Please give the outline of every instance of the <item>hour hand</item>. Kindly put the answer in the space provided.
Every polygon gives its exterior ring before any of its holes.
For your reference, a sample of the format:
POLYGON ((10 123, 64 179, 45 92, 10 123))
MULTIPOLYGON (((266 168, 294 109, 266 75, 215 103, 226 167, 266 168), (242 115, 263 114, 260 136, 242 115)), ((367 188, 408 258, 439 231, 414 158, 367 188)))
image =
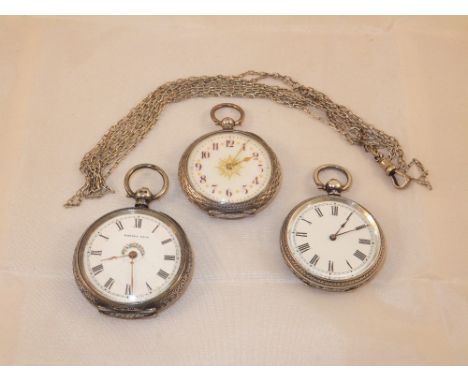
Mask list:
POLYGON ((105 261, 112 260, 125 257, 128 257, 128 255, 122 255, 118 256, 113 256, 105 258, 102 258, 101 261, 105 261))
POLYGON ((235 166, 240 163, 245 162, 247 162, 251 160, 253 158, 251 157, 246 157, 242 159, 234 162, 234 163, 231 164, 231 166, 235 166))

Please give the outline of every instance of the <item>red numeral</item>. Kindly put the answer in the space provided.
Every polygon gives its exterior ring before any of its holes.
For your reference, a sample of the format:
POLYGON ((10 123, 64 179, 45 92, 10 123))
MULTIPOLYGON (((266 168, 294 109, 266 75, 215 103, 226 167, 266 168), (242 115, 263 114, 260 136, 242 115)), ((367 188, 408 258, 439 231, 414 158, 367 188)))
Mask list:
POLYGON ((196 163, 195 166, 196 169, 200 171, 202 169, 202 165, 200 163, 196 163))
POLYGON ((253 181, 254 184, 258 185, 259 184, 259 180, 258 177, 255 177, 255 179, 253 181))
POLYGON ((254 160, 258 160, 259 156, 259 153, 258 152, 254 152, 253 151, 252 156, 254 160))
POLYGON ((234 141, 230 140, 226 140, 226 147, 232 148, 233 146, 234 148, 234 141))
POLYGON ((213 150, 215 150, 215 151, 219 149, 219 147, 218 143, 214 142, 216 143, 213 143, 212 148, 213 146, 213 150))

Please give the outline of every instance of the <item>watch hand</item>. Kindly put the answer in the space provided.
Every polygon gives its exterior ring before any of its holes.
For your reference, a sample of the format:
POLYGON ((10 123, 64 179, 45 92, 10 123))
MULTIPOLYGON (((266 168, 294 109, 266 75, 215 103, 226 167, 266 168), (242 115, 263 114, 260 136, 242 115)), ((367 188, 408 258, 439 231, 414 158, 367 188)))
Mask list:
POLYGON ((101 259, 101 261, 105 261, 112 260, 125 257, 128 257, 128 253, 127 255, 114 256, 101 259))
POLYGON ((348 216, 345 221, 346 222, 343 222, 339 228, 336 232, 336 233, 330 235, 330 239, 332 240, 336 240, 336 238, 339 234, 340 231, 345 227, 353 213, 353 210, 348 216))
POLYGON ((239 155, 243 149, 247 144, 250 140, 249 140, 243 144, 236 154, 233 159, 234 162, 235 160, 239 155))
POLYGON ((246 157, 242 159, 230 164, 233 167, 242 162, 247 162, 251 160, 253 158, 251 157, 246 157))
POLYGON ((364 225, 361 225, 351 230, 350 230, 343 232, 340 233, 335 236, 339 236, 350 232, 357 231, 366 227, 367 227, 367 224, 362 224, 364 225))
POLYGON ((135 251, 131 251, 128 255, 130 257, 131 261, 131 290, 133 295, 134 285, 134 263, 135 259, 138 255, 139 254, 135 251))
POLYGON ((343 223, 335 234, 335 235, 339 235, 338 234, 341 230, 342 229, 343 229, 348 222, 353 213, 354 212, 351 212, 346 219, 344 223, 343 223))
POLYGON ((134 285, 134 261, 132 258, 131 263, 131 289, 133 295, 134 285))

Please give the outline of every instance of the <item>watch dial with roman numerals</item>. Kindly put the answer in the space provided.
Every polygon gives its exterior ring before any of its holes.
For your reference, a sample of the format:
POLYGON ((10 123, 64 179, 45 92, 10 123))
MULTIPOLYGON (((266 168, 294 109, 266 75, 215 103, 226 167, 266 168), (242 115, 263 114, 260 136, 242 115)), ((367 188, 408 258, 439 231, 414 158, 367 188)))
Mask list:
POLYGON ((290 215, 284 230, 287 251, 302 269, 302 273, 333 284, 333 282, 341 283, 358 278, 375 268, 381 259, 382 251, 382 237, 380 229, 377 223, 370 213, 358 204, 346 198, 330 196, 325 196, 311 199, 297 206, 290 215))
POLYGON ((193 188, 207 199, 223 204, 242 203, 254 198, 260 194, 267 187, 272 175, 272 162, 267 149, 253 134, 248 135, 233 131, 231 132, 222 132, 211 134, 194 146, 188 158, 187 167, 188 176, 193 188))
POLYGON ((88 237, 83 249, 81 260, 86 279, 99 294, 112 301, 120 303, 142 303, 157 297, 167 290, 177 276, 181 263, 181 246, 171 226, 153 215, 135 212, 136 213, 123 213, 106 220, 95 227, 88 237))

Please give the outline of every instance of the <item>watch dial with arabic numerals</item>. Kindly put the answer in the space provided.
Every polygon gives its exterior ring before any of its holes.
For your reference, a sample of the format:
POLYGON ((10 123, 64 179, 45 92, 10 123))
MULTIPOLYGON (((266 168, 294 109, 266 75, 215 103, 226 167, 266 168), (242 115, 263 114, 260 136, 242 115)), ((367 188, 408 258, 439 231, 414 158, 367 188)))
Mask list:
POLYGON ((267 150, 261 142, 254 136, 239 132, 219 132, 215 134, 211 134, 194 146, 189 156, 187 166, 190 182, 195 190, 208 199, 220 203, 238 203, 245 202, 257 196, 267 187, 272 175, 272 162, 267 150))
POLYGON ((292 256, 305 272, 319 279, 331 282, 343 282, 357 278, 372 270, 381 259, 382 239, 380 228, 374 218, 363 207, 352 201, 341 197, 328 197, 313 198, 299 205, 293 213, 287 224, 287 245, 292 256))
POLYGON ((84 247, 82 257, 82 268, 88 281, 99 294, 112 301, 125 304, 134 304, 143 303, 159 296, 169 288, 177 275, 181 264, 181 246, 175 233, 169 225, 152 215, 141 213, 123 213, 101 222, 89 235, 84 247))

